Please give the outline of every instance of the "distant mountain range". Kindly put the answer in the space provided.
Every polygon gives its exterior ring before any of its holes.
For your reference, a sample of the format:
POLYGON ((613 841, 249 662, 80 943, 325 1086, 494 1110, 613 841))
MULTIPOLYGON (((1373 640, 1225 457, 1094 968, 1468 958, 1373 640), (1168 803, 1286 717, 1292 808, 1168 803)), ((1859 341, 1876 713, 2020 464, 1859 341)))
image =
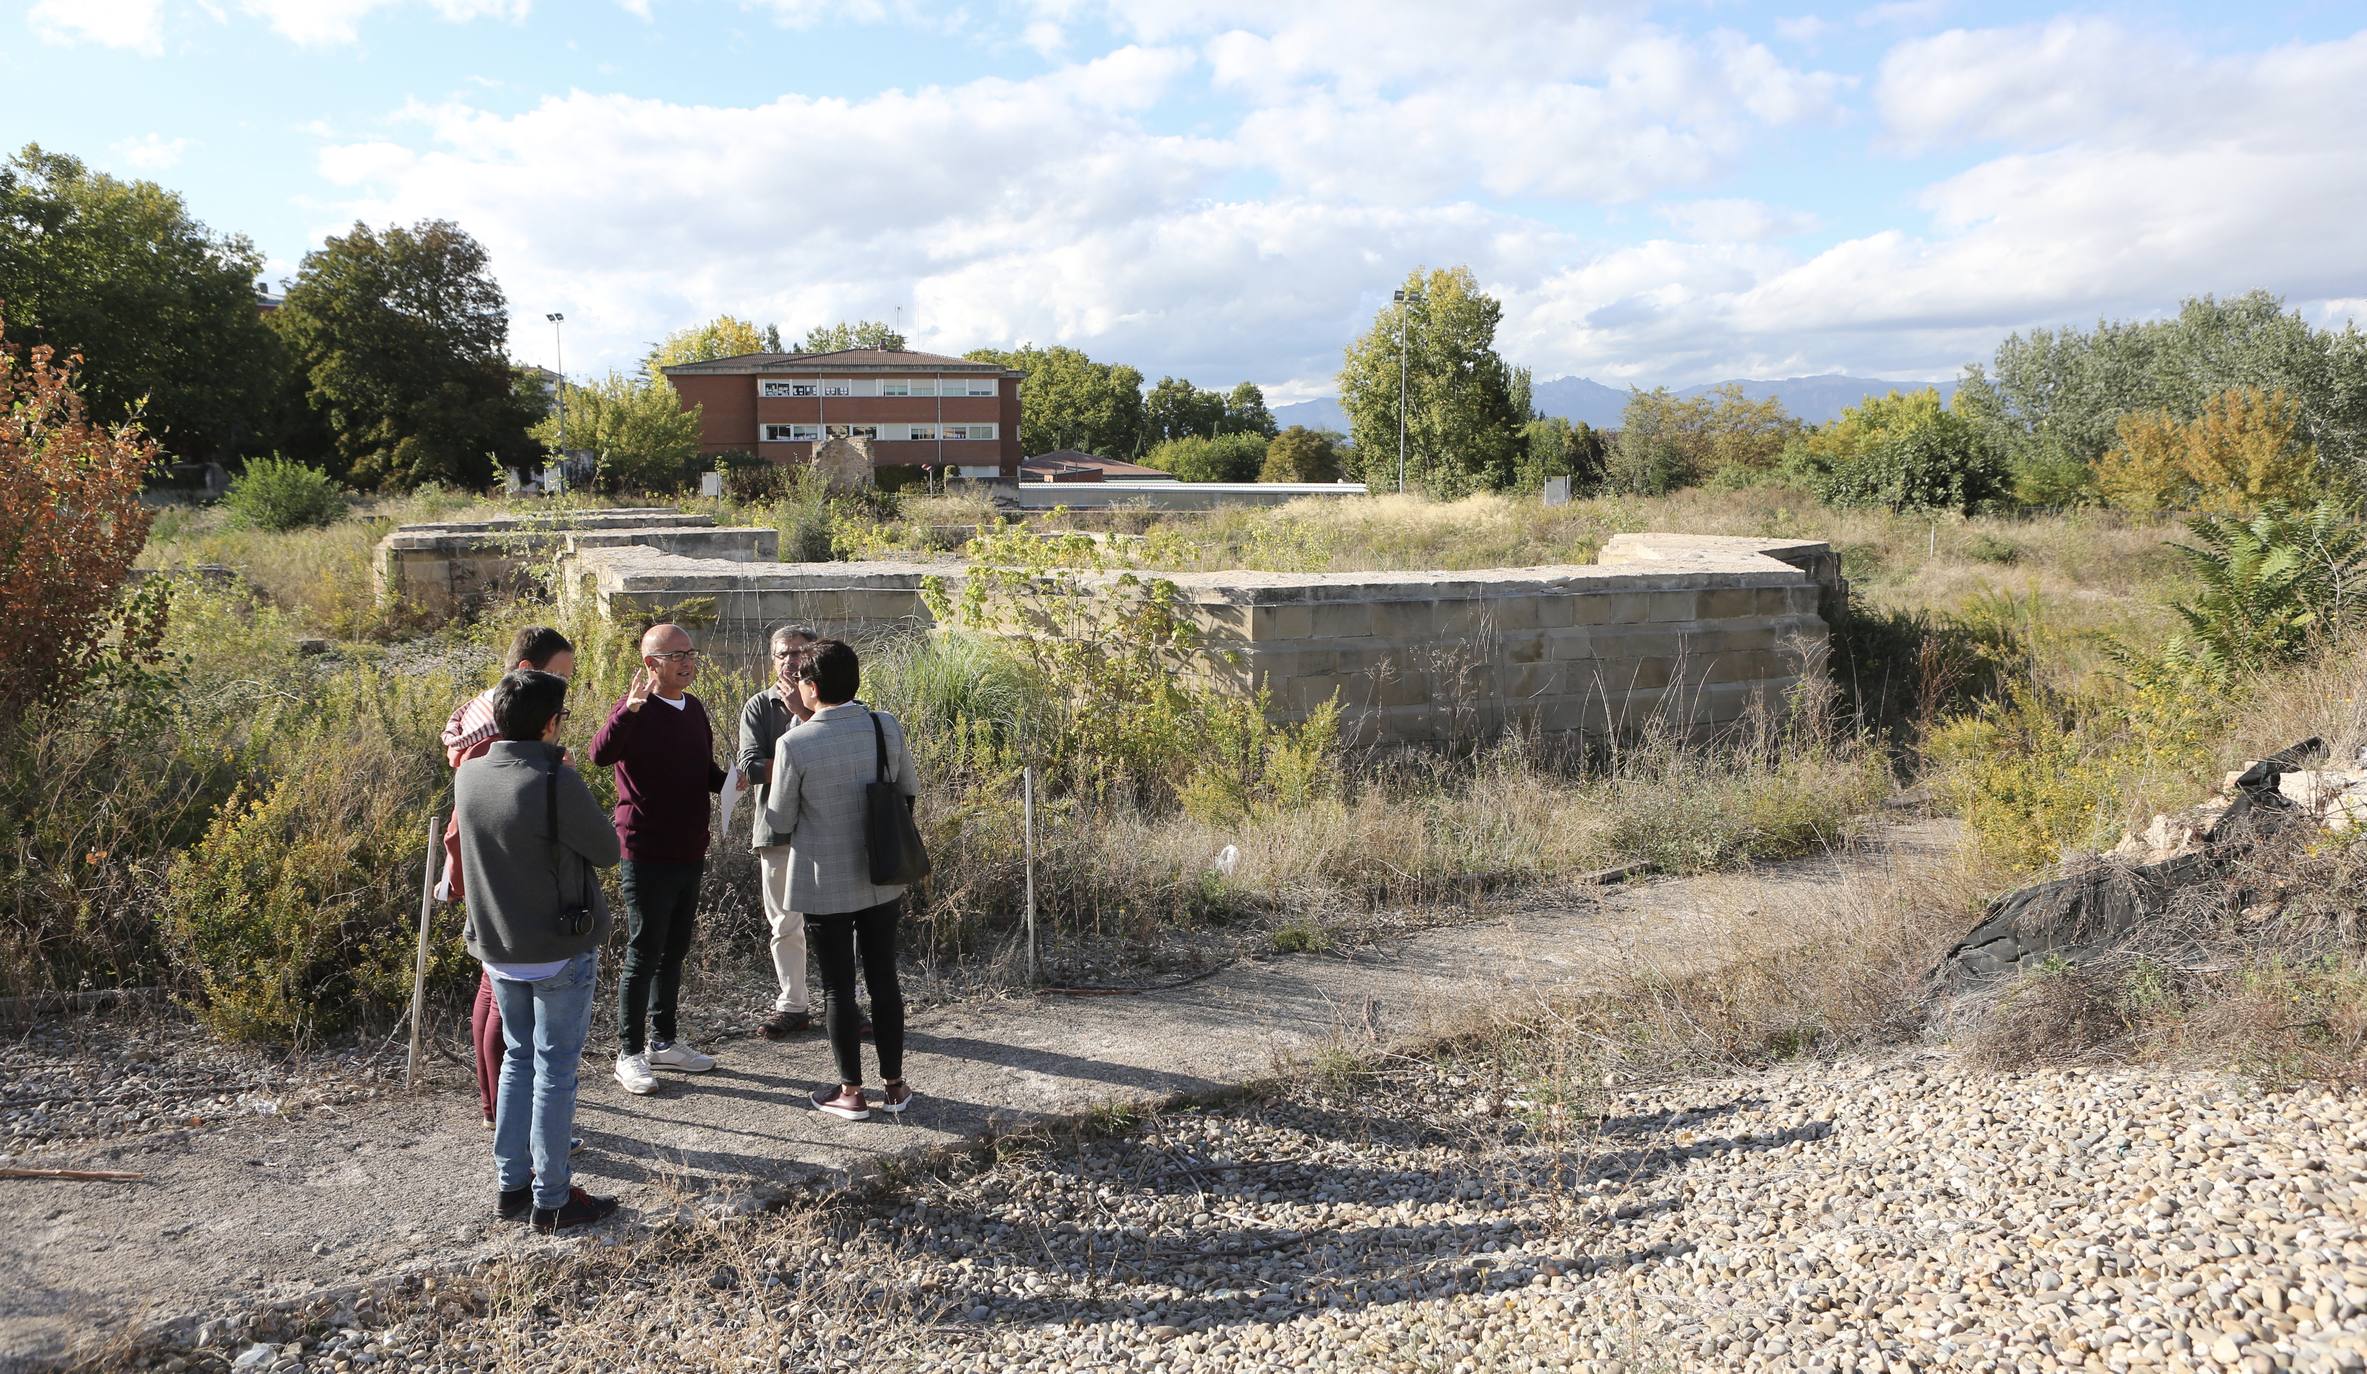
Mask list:
MULTIPOLYGON (((1821 376, 1764 380, 1736 380, 1746 396, 1755 401, 1776 396, 1790 413, 1812 423, 1825 423, 1871 395, 1936 386, 1945 400, 1957 388, 1954 380, 1931 383, 1886 381, 1835 374, 1821 376)), ((1602 428, 1616 428, 1630 392, 1625 388, 1606 385, 1581 377, 1565 377, 1533 384, 1533 403, 1539 411, 1602 428)), ((1278 425, 1347 431, 1346 414, 1336 397, 1321 398, 1271 407, 1278 425)), ((1700 396, 1727 382, 1676 389, 1679 396, 1700 396)))

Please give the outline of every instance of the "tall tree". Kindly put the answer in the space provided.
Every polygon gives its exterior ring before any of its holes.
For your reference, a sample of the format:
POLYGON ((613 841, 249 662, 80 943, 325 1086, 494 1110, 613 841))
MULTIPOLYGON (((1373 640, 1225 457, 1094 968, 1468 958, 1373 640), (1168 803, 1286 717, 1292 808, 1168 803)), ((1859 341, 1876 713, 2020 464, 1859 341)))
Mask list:
POLYGON ((1271 439, 1278 434, 1279 428, 1267 405, 1261 389, 1254 382, 1242 381, 1224 398, 1224 414, 1220 429, 1226 433, 1252 433, 1271 439))
POLYGON ((644 370, 652 381, 663 381, 665 367, 757 353, 781 351, 779 330, 771 324, 760 328, 727 313, 704 323, 672 332, 655 346, 645 360, 644 370))
POLYGON ((2099 321, 2093 330, 2039 330, 2010 336, 1998 346, 1991 366, 1969 365, 1953 403, 2020 469, 2058 455, 2092 466, 2119 444, 2119 422, 2126 415, 2160 413, 2181 424, 2198 418, 2215 397, 2236 388, 2286 392, 2296 407, 2296 437, 2316 450, 2322 463, 2356 482, 2367 476, 2367 340, 2352 323, 2339 330, 2316 329, 2269 291, 2255 291, 2223 301, 2207 295, 2186 300, 2175 318, 2141 322, 2099 321))
MULTIPOLYGON (((588 449, 595 455, 597 484, 607 491, 668 492, 681 487, 697 454, 701 428, 701 407, 683 407, 671 385, 613 371, 591 385, 566 385, 566 435, 570 447, 588 449)), ((545 416, 531 430, 535 439, 547 447, 557 448, 558 415, 545 416)))
POLYGON ((1408 485, 1447 498, 1510 484, 1521 449, 1520 425, 1526 419, 1514 409, 1509 369, 1493 347, 1501 312, 1500 302, 1480 291, 1468 267, 1413 272, 1404 284, 1424 297, 1419 305, 1389 305, 1348 349, 1340 379, 1342 405, 1349 415, 1353 448, 1376 490, 1395 485, 1398 456, 1400 329, 1403 325, 1406 388, 1405 425, 1408 485))
POLYGON ((488 484, 495 461, 527 463, 541 453, 526 431, 540 416, 515 385, 514 370, 502 352, 507 330, 506 304, 481 245, 449 221, 432 220, 378 231, 361 224, 306 255, 279 311, 271 317, 306 379, 308 401, 329 430, 335 469, 358 485, 405 488, 433 480, 475 490, 488 484))
POLYGON ((1269 444, 1258 480, 1265 482, 1331 482, 1339 479, 1341 456, 1335 435, 1295 425, 1281 431, 1269 444))
POLYGON ((1146 393, 1144 404, 1147 438, 1153 443, 1190 437, 1210 438, 1219 431, 1226 414, 1225 398, 1215 392, 1197 388, 1186 379, 1164 377, 1146 393))
POLYGON ((842 321, 832 326, 817 326, 809 330, 800 347, 800 351, 810 353, 844 351, 858 348, 903 351, 909 347, 905 336, 884 322, 866 320, 851 323, 842 321))
POLYGON ((1025 373, 1021 386, 1021 443, 1029 456, 1070 448, 1111 457, 1135 457, 1145 449, 1145 414, 1141 372, 1127 365, 1096 363, 1079 350, 1062 346, 1044 348, 1028 344, 1014 350, 977 349, 963 355, 973 361, 990 362, 1025 373))
POLYGON ((1728 383, 1701 395, 1677 396, 1664 387, 1648 392, 1633 390, 1623 414, 1619 441, 1610 457, 1610 480, 1625 491, 1656 491, 1697 481, 1722 471, 1762 472, 1772 468, 1785 446, 1802 428, 1775 397, 1753 402, 1737 384, 1728 383))
POLYGON ((256 292, 263 257, 243 235, 220 236, 189 216, 182 198, 150 181, 125 182, 90 169, 77 159, 29 145, 0 166, 0 297, 16 339, 84 357, 76 380, 94 421, 109 426, 139 411, 143 428, 170 452, 193 458, 232 459, 279 444, 285 393, 285 356, 260 318, 256 292))

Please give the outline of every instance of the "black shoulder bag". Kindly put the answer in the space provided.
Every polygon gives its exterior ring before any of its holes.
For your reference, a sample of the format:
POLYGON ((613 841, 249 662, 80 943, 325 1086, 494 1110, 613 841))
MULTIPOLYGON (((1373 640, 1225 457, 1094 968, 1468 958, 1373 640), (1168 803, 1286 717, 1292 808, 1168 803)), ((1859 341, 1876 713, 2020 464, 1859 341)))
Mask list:
POLYGON ((558 760, 554 758, 546 775, 546 812, 548 824, 547 837, 552 845, 554 878, 560 901, 556 921, 560 934, 570 938, 580 938, 590 933, 595 922, 587 864, 587 878, 575 903, 567 903, 559 877, 564 847, 559 842, 556 820, 558 760))
POLYGON ((908 885, 927 875, 932 869, 909 801, 890 780, 882 727, 876 714, 869 714, 875 738, 875 780, 865 785, 865 831, 871 881, 876 885, 908 885))

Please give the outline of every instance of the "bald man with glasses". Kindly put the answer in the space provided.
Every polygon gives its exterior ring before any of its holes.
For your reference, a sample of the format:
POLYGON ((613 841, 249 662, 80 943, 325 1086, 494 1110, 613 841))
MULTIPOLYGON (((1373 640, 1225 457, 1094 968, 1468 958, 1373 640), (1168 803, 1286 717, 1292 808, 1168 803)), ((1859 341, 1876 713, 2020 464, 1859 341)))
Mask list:
POLYGON ((722 789, 730 775, 716 763, 713 732, 705 707, 688 689, 697 676, 699 655, 687 631, 675 624, 658 624, 646 630, 640 646, 643 666, 591 741, 590 762, 616 769, 618 802, 614 816, 623 856, 618 875, 627 913, 628 942, 619 989, 619 1053, 615 1075, 628 1092, 647 1095, 658 1088, 653 1068, 704 1074, 716 1061, 678 1038, 679 989, 693 933, 695 910, 707 852, 711 797, 722 789))

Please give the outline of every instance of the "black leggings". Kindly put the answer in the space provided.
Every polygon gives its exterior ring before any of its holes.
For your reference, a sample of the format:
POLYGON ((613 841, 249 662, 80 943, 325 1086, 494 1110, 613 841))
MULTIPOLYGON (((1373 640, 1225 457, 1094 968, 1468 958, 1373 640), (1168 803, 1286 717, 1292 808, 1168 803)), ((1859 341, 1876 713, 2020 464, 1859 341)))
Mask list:
POLYGON ((860 949, 863 980, 868 989, 879 1068, 883 1082, 901 1080, 905 1012, 897 971, 897 928, 902 906, 900 898, 855 912, 807 915, 808 942, 818 962, 826 1001, 825 1024, 842 1084, 862 1084, 858 1014, 855 1003, 856 951, 860 949))

